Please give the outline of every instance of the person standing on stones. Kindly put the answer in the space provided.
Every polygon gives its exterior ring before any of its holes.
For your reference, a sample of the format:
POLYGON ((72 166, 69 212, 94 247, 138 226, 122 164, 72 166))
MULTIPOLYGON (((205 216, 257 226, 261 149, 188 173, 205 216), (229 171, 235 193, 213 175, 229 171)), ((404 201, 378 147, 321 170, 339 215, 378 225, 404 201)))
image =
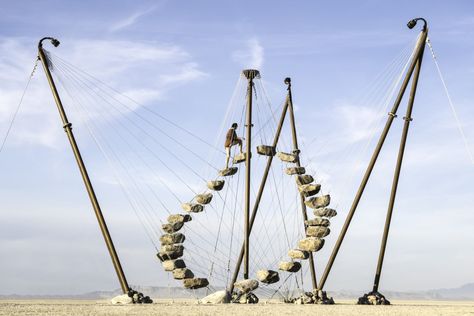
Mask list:
POLYGON ((228 131, 226 135, 225 145, 226 157, 226 169, 229 168, 229 164, 231 153, 231 148, 232 146, 239 145, 240 151, 241 154, 242 152, 242 139, 237 136, 236 130, 238 126, 237 123, 233 123, 231 127, 228 131))

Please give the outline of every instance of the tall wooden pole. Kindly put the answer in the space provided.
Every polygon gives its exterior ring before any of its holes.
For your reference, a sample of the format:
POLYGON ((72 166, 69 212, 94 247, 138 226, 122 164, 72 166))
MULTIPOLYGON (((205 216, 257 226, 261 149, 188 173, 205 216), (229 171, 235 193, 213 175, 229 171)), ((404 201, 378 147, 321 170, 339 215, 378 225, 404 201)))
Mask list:
MULTIPOLYGON (((291 79, 286 77, 285 82, 288 86, 288 92, 287 101, 289 105, 289 112, 290 124, 292 133, 293 151, 298 157, 296 164, 297 168, 301 166, 299 155, 300 151, 298 146, 298 142, 296 130, 296 126, 294 114, 294 110, 292 97, 291 86, 291 79)), ((317 290, 317 284, 313 253, 310 251, 309 260, 309 267, 311 275, 313 290, 317 290)), ((300 193, 301 208, 304 221, 306 222, 308 218, 306 206, 305 201, 305 197, 303 193, 300 193)), ((306 230, 306 224, 304 224, 305 232, 306 230)))
POLYGON ((342 228, 327 264, 320 281, 318 289, 322 290, 326 282, 337 255, 348 229, 355 212, 362 196, 384 143, 393 121, 396 116, 397 111, 404 94, 419 58, 420 55, 423 51, 427 36, 427 30, 425 27, 421 33, 415 47, 413 57, 397 97, 391 110, 384 128, 375 149, 357 192, 342 228))
POLYGON ((49 68, 49 61, 43 49, 42 42, 49 39, 56 48, 59 44, 59 41, 53 38, 47 37, 40 40, 38 47, 39 57, 42 62, 45 73, 53 95, 56 104, 66 133, 73 151, 77 163, 96 216, 102 233, 110 255, 123 292, 127 294, 130 289, 117 254, 111 237, 109 232, 93 187, 86 168, 81 155, 72 130, 72 124, 69 122, 54 81, 49 68))

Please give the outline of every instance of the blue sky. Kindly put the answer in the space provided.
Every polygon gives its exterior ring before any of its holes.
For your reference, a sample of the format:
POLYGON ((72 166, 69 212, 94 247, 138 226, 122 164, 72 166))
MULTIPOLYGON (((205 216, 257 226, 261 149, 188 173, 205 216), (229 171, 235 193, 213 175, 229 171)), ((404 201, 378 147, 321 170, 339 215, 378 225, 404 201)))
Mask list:
MULTIPOLYGON (((440 1, 299 1, 295 2, 141 1, 1 1, 0 8, 0 133, 3 137, 35 60, 37 41, 44 36, 55 36, 62 42, 58 49, 47 47, 53 53, 210 141, 221 143, 219 131, 224 116, 241 70, 247 67, 258 67, 273 105, 277 109, 285 97, 284 77, 291 75, 300 137, 305 147, 304 156, 327 192, 332 194, 339 213, 332 223, 332 232, 317 260, 320 275, 374 145, 372 134, 377 136, 387 114, 383 109, 383 95, 402 69, 419 30, 407 30, 406 21, 420 15, 429 21, 430 37, 472 151, 474 147, 473 75, 474 71, 474 13, 471 1, 444 2, 440 1)), ((0 155, 0 195, 2 202, 0 214, 1 293, 79 293, 91 290, 117 288, 116 280, 42 71, 38 68, 6 147, 0 155)), ((453 287, 474 281, 472 244, 474 235, 471 224, 474 220, 472 184, 474 169, 461 138, 430 54, 427 49, 421 75, 382 281, 382 289, 405 290, 453 287)), ((400 113, 336 263, 327 284, 327 289, 353 289, 368 290, 371 286, 402 122, 400 113)), ((123 200, 109 168, 78 117, 70 113, 83 151, 130 283, 148 285, 169 284, 136 217, 123 200)), ((205 157, 209 148, 200 148, 188 137, 173 130, 176 136, 205 157)), ((91 117, 84 121, 106 129, 91 104, 91 117)), ((110 118, 111 127, 118 127, 118 120, 110 118)), ((105 135, 117 141, 110 128, 105 135)), ((116 142, 117 149, 125 150, 121 142, 116 142)), ((185 194, 176 183, 177 194, 185 194)), ((198 180, 187 174, 192 183, 198 180)))

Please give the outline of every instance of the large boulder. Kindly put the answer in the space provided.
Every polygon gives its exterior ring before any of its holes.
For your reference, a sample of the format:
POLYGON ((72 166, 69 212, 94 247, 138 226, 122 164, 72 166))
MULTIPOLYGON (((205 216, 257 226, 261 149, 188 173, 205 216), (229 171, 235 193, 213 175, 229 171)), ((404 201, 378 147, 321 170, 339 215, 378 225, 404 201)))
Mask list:
POLYGON ((306 185, 302 185, 298 186, 298 189, 301 194, 303 194, 303 196, 307 197, 315 195, 318 193, 319 193, 321 186, 320 184, 304 184, 306 185))
POLYGON ((249 292, 258 288, 259 284, 257 280, 251 279, 245 279, 234 283, 234 287, 244 293, 249 293, 249 292))
POLYGON ((184 211, 194 213, 198 213, 203 211, 204 207, 203 205, 195 203, 183 203, 181 206, 184 211))
POLYGON ((278 158, 284 162, 294 163, 298 161, 298 156, 295 154, 286 153, 282 152, 278 152, 277 154, 278 158))
POLYGON ((205 278, 192 278, 190 279, 184 279, 183 282, 184 287, 188 289, 197 289, 201 288, 206 287, 209 285, 209 281, 205 278))
POLYGON ((310 237, 314 237, 323 238, 330 234, 330 230, 328 227, 320 226, 308 226, 306 229, 306 235, 310 237))
POLYGON ((166 223, 162 225, 162 229, 167 233, 174 233, 178 231, 183 227, 184 223, 185 222, 176 222, 172 223, 166 223))
POLYGON ((175 279, 180 280, 185 279, 189 279, 194 278, 194 274, 190 269, 184 268, 177 268, 172 271, 173 277, 175 279))
POLYGON ((275 283, 279 281, 279 275, 277 271, 269 270, 258 270, 256 274, 258 280, 263 283, 267 284, 271 284, 275 283))
POLYGON ((275 147, 266 145, 261 145, 257 146, 257 153, 261 155, 269 156, 273 156, 276 154, 276 150, 275 147))
POLYGON ((224 180, 217 180, 213 181, 208 181, 207 183, 207 187, 212 190, 217 191, 221 191, 224 186, 225 182, 224 180))
POLYGON ((186 268, 186 266, 185 262, 181 259, 176 259, 178 260, 166 260, 162 262, 162 265, 165 271, 172 271, 179 268, 186 268))
POLYGON ((305 225, 308 226, 322 226, 327 227, 330 225, 330 221, 328 219, 320 217, 316 217, 312 219, 310 219, 305 221, 305 225))
POLYGON ((313 197, 305 201, 306 206, 307 206, 314 209, 321 208, 323 208, 329 205, 330 203, 330 195, 325 195, 321 196, 313 197))
POLYGON ((312 183, 314 180, 314 179, 311 175, 305 174, 303 175, 298 175, 296 178, 296 183, 299 185, 304 185, 312 183))
POLYGON ((336 216, 337 214, 336 210, 329 208, 324 207, 322 208, 318 208, 313 211, 313 212, 315 216, 326 217, 330 218, 336 216))
POLYGON ((169 224, 180 223, 184 223, 192 220, 192 219, 191 215, 187 214, 171 214, 173 215, 169 215, 167 219, 169 224))
POLYGON ((324 239, 322 239, 315 237, 308 237, 303 239, 298 242, 298 248, 302 250, 305 250, 311 252, 316 252, 320 250, 324 245, 324 239))
POLYGON ((219 175, 222 176, 231 176, 237 173, 238 169, 237 167, 229 167, 231 168, 226 168, 219 171, 219 175))
POLYGON ((282 261, 280 262, 279 263, 279 267, 278 265, 279 270, 290 272, 295 273, 293 272, 298 272, 301 268, 301 264, 298 262, 286 261, 282 261))
POLYGON ((127 294, 122 294, 124 295, 119 295, 113 298, 112 297, 111 303, 115 305, 119 304, 122 305, 129 304, 133 304, 133 299, 127 294))
POLYGON ((236 164, 243 162, 246 160, 246 153, 240 153, 236 155, 235 155, 233 159, 233 163, 236 164))
POLYGON ((293 259, 299 259, 303 260, 308 259, 310 254, 309 253, 308 251, 297 249, 292 249, 288 251, 288 256, 293 259))
POLYGON ((160 241, 162 245, 167 245, 183 243, 185 240, 185 235, 184 235, 181 233, 174 233, 172 234, 165 234, 160 237, 160 241))
POLYGON ((204 193, 202 194, 198 194, 195 198, 196 202, 200 204, 209 204, 212 200, 213 195, 210 193, 204 193))
POLYGON ((229 295, 228 295, 227 291, 223 290, 222 291, 218 291, 207 296, 199 300, 198 303, 203 304, 215 304, 228 303, 229 299, 229 295))
POLYGON ((306 172, 305 168, 300 166, 301 167, 292 167, 286 168, 285 173, 289 175, 301 175, 305 173, 306 172))
POLYGON ((237 298, 232 301, 233 303, 246 304, 257 304, 259 301, 258 297, 253 293, 251 292, 249 293, 240 293, 237 298))

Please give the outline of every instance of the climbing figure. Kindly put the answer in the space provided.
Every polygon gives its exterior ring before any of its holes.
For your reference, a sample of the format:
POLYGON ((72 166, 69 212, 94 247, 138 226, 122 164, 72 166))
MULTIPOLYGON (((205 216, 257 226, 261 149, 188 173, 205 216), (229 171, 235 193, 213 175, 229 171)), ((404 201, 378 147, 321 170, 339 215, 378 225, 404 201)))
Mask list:
POLYGON ((238 126, 237 123, 233 123, 231 127, 228 131, 226 135, 225 145, 226 157, 226 169, 230 167, 228 166, 229 162, 231 153, 231 147, 236 145, 238 144, 240 149, 240 153, 242 153, 242 139, 237 136, 236 130, 238 126))

